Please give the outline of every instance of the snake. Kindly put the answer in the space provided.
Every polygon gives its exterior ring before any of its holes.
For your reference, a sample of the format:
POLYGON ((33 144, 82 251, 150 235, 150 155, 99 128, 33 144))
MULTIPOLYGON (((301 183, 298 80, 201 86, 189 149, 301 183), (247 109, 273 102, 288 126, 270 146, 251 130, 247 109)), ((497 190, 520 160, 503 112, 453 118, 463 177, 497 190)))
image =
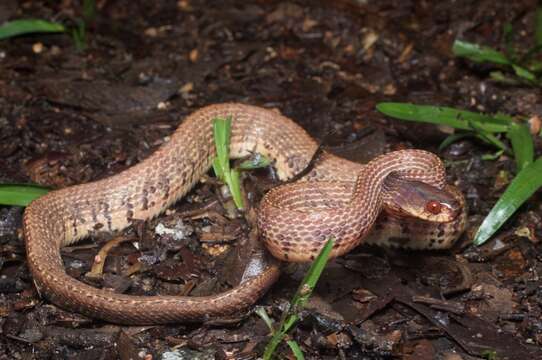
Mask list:
POLYGON ((316 157, 320 144, 294 121, 274 110, 240 103, 224 103, 206 106, 188 115, 173 134, 152 154, 141 162, 110 177, 53 191, 32 201, 25 209, 23 223, 28 266, 38 293, 61 308, 113 323, 126 324, 160 324, 186 322, 199 322, 235 314, 244 309, 248 309, 267 291, 280 275, 280 261, 272 261, 228 290, 214 295, 196 297, 167 295, 137 296, 117 293, 88 285, 68 275, 64 268, 60 253, 61 248, 98 232, 109 232, 126 228, 135 220, 146 220, 155 217, 189 192, 211 167, 216 153, 213 134, 213 121, 231 119, 230 158, 240 158, 260 154, 270 159, 278 177, 284 183, 267 192, 260 202, 256 224, 269 252, 280 260, 298 262, 310 261, 316 257, 326 240, 334 239, 331 257, 343 255, 365 240, 372 244, 428 249, 444 249, 450 247, 462 231, 465 221, 464 198, 457 189, 447 184, 444 166, 439 157, 427 151, 411 149, 389 152, 362 165, 323 151, 316 157), (304 176, 293 182, 287 181, 304 172, 304 176))

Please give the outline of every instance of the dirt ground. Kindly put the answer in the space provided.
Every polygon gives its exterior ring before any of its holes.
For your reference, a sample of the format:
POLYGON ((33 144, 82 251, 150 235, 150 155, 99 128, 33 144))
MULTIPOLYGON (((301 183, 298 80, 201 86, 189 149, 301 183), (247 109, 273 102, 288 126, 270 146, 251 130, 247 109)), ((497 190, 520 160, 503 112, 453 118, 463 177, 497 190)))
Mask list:
MULTIPOLYGON (((489 67, 454 58, 450 49, 456 37, 497 47, 502 44, 504 23, 514 25, 514 44, 523 49, 532 42, 536 1, 290 1, 130 1, 98 0, 96 17, 87 25, 86 49, 78 52, 69 34, 27 36, 0 42, 0 182, 35 183, 58 188, 103 178, 134 165, 152 153, 189 113, 205 105, 234 100, 276 109, 299 123, 326 146, 343 155, 363 162, 390 149, 419 148, 437 152, 446 164, 450 182, 461 188, 469 204, 468 230, 451 252, 404 252, 362 246, 349 255, 330 263, 292 336, 301 346, 307 359, 542 359, 542 246, 542 198, 535 194, 492 240, 478 248, 470 245, 475 231, 506 186, 515 168, 512 158, 483 159, 494 150, 468 137, 439 152, 437 146, 449 133, 449 129, 392 120, 375 111, 375 105, 382 101, 400 101, 529 116, 542 113, 540 89, 500 85, 488 80, 489 67)), ((0 359, 254 359, 261 355, 270 335, 264 322, 252 311, 231 319, 200 324, 137 327, 119 326, 64 311, 39 297, 26 265, 20 208, 0 207, 0 359)), ((231 218, 215 183, 207 180, 156 220, 136 224, 122 233, 104 235, 62 250, 67 272, 80 280, 128 294, 211 294, 234 285, 240 271, 231 260, 250 231, 242 216, 231 218), (112 240, 123 242, 109 252, 103 274, 93 278, 88 275, 99 249, 112 240)), ((82 1, 5 1, 0 2, 0 23, 14 18, 42 18, 74 25, 82 15, 82 1)), ((276 320, 304 274, 304 267, 286 266, 280 281, 258 303, 276 320)), ((246 189, 258 198, 273 182, 268 171, 261 171, 246 178, 246 189)), ((286 346, 279 348, 283 358, 294 359, 286 346)), ((537 155, 542 152, 541 140, 536 138, 537 155)))

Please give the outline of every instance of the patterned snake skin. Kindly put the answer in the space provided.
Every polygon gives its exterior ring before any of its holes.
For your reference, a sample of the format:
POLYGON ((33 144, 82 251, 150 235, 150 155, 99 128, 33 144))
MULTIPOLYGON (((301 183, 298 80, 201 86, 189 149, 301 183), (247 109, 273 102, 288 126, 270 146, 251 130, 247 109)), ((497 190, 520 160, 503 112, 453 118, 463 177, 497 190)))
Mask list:
MULTIPOLYGON (((65 273, 60 255, 60 248, 89 235, 91 231, 111 231, 125 228, 135 219, 149 219, 156 216, 174 202, 186 194, 208 169, 215 154, 212 126, 213 118, 232 117, 231 156, 237 158, 259 153, 271 159, 280 179, 287 180, 304 170, 310 162, 319 145, 301 128, 289 119, 273 111, 246 105, 232 103, 208 106, 188 116, 168 141, 146 160, 114 176, 98 181, 54 191, 34 201, 25 209, 24 222, 28 263, 38 290, 52 302, 63 308, 116 323, 135 324, 151 324, 187 321, 201 321, 234 313, 251 305, 276 281, 280 272, 277 264, 273 264, 226 292, 206 297, 156 296, 130 296, 92 287, 76 280, 65 273)), ((447 248, 459 235, 464 225, 463 196, 455 190, 446 193, 444 167, 435 155, 421 150, 404 150, 383 155, 363 166, 326 153, 322 154, 308 173, 300 181, 277 187, 266 194, 260 205, 258 224, 267 247, 278 258, 290 261, 308 261, 316 255, 325 240, 331 236, 336 239, 333 256, 343 254, 359 244, 373 227, 383 238, 370 240, 377 243, 422 248, 447 248), (423 184, 436 194, 443 193, 441 200, 430 199, 427 205, 415 206, 404 202, 416 203, 418 185, 406 186, 409 182, 423 184), (414 231, 420 228, 424 230, 419 236, 404 240, 407 231, 414 231), (385 220, 376 220, 383 207, 389 215, 385 220)))

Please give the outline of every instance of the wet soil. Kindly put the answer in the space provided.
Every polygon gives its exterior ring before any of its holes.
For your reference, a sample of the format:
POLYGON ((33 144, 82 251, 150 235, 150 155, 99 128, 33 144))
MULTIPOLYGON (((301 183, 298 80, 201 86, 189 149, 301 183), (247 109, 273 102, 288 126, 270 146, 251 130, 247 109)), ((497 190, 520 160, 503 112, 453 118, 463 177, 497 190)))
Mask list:
MULTIPOLYGON (((494 150, 468 137, 439 152, 438 145, 450 132, 449 128, 401 122, 384 117, 374 109, 380 101, 400 101, 533 116, 541 112, 541 95, 539 89, 501 85, 488 80, 489 67, 454 58, 450 49, 455 38, 501 47, 505 22, 514 25, 513 43, 522 50, 532 43, 536 1, 305 1, 123 1, 99 0, 95 17, 88 20, 85 50, 78 50, 67 34, 26 36, 0 42, 0 182, 38 183, 56 189, 110 176, 144 159, 165 141, 186 114, 211 103, 237 101, 272 108, 294 119, 329 148, 362 162, 383 152, 405 148, 423 148, 438 153, 446 163, 450 181, 465 193, 469 207, 468 229, 453 250, 442 252, 404 252, 361 247, 353 253, 329 264, 300 323, 290 336, 301 345, 307 359, 483 359, 542 359, 542 284, 539 274, 542 269, 542 200, 535 194, 492 240, 478 249, 470 245, 475 230, 513 176, 514 161, 506 156, 486 159, 494 150)), ((20 208, 1 207, 0 212, 0 359, 252 359, 260 356, 270 334, 264 322, 252 312, 200 324, 136 327, 119 326, 63 311, 39 296, 26 266, 20 208)), ((138 222, 122 233, 102 235, 62 250, 67 272, 80 280, 128 294, 174 294, 203 295, 224 290, 237 282, 243 268, 231 259, 243 254, 243 240, 249 238, 249 227, 243 216, 233 213, 216 182, 208 178, 162 216, 146 223, 138 222), (104 269, 92 268, 100 249, 107 258, 104 269)), ((0 21, 19 18, 45 18, 73 26, 83 16, 81 1, 5 1, 0 4, 0 21)), ((306 268, 287 266, 281 279, 259 303, 275 320, 295 290, 306 268)), ((267 170, 246 177, 245 186, 250 199, 257 199, 273 182, 267 170)), ((279 349, 284 358, 293 358, 286 346, 279 349)), ((537 140, 537 154, 542 152, 541 141, 537 140)))

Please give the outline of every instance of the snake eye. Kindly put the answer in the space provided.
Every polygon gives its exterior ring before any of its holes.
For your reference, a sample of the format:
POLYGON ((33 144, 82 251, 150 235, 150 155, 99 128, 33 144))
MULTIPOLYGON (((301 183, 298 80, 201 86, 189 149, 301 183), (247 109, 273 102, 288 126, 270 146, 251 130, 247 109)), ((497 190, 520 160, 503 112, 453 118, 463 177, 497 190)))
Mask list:
POLYGON ((434 215, 438 215, 442 210, 442 205, 439 201, 433 200, 431 200, 426 203, 425 210, 430 213, 434 215))

